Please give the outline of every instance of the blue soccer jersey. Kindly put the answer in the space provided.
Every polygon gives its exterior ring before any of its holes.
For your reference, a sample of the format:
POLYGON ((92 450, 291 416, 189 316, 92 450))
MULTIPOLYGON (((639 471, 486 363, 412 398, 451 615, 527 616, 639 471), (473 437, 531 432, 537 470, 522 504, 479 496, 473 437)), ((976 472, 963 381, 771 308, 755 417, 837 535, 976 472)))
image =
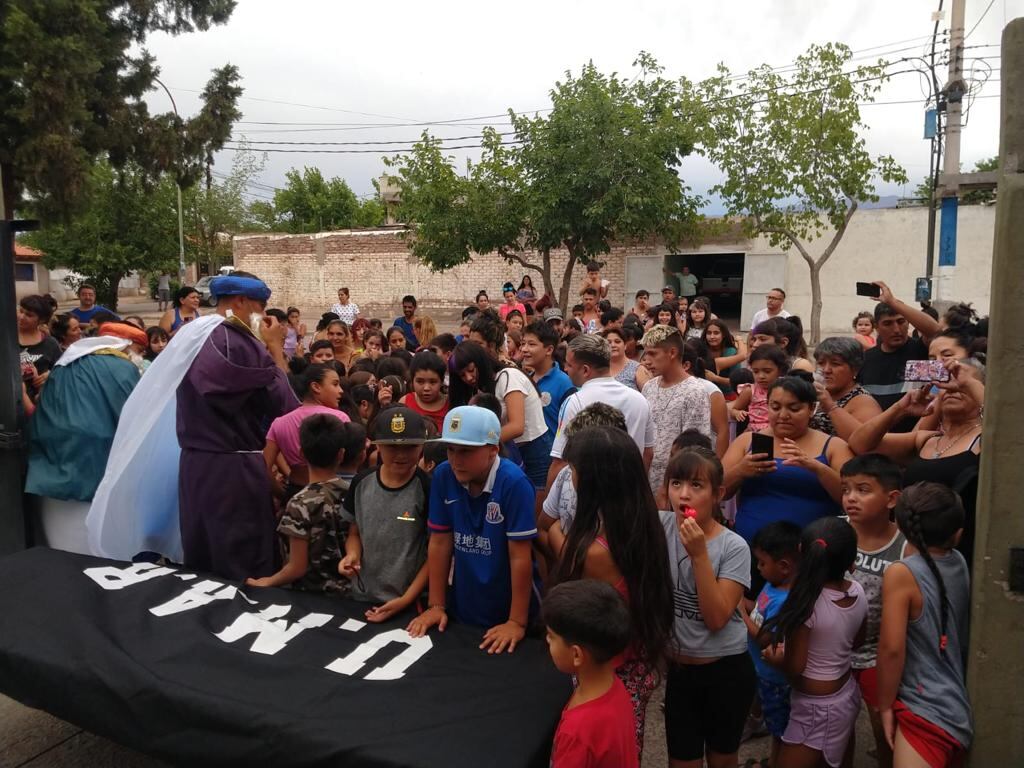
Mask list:
MULTIPOLYGON (((442 463, 435 469, 431 485, 428 526, 432 533, 452 533, 454 546, 454 576, 447 603, 449 615, 459 622, 488 628, 508 621, 512 595, 508 541, 530 541, 538 536, 534 511, 535 489, 522 470, 506 459, 496 459, 482 493, 472 498, 467 489, 458 482, 448 462, 442 463)), ((529 616, 536 615, 538 586, 535 572, 529 616)))

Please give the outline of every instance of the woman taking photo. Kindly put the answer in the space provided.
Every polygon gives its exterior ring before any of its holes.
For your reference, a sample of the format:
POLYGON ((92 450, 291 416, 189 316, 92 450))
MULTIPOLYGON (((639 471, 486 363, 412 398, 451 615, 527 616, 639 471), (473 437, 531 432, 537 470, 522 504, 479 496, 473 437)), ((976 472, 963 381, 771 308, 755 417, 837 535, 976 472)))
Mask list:
POLYGON ((166 331, 172 337, 182 325, 199 317, 198 309, 200 302, 200 294, 193 287, 183 286, 177 292, 172 302, 172 309, 167 310, 160 319, 158 325, 166 331))
POLYGON ((734 400, 736 395, 729 382, 729 375, 737 366, 741 366, 747 358, 747 350, 746 345, 741 339, 735 339, 727 325, 722 320, 714 319, 708 321, 701 338, 714 362, 714 370, 708 369, 707 378, 717 384, 728 402, 734 400))
MULTIPOLYGON (((962 496, 966 514, 963 533, 957 547, 971 566, 974 546, 977 481, 980 462, 985 367, 977 358, 948 358, 943 362, 950 373, 949 382, 933 382, 940 394, 933 397, 927 384, 905 395, 891 407, 857 429, 850 437, 850 447, 858 453, 877 452, 888 456, 905 467, 904 488, 921 481, 937 482, 951 488, 962 496), (895 423, 908 417, 924 417, 911 432, 899 433, 889 431, 895 423)), ((929 347, 930 357, 948 342, 948 337, 936 337, 929 347)))
POLYGON ((638 362, 628 358, 626 353, 628 332, 621 328, 610 328, 603 331, 602 334, 608 342, 611 350, 611 358, 610 375, 621 383, 640 392, 651 377, 649 371, 638 362))
POLYGON ((823 340, 815 350, 815 360, 821 375, 821 381, 815 384, 819 397, 818 408, 811 421, 811 427, 830 435, 836 435, 846 440, 864 423, 880 414, 881 410, 875 399, 857 384, 856 378, 864 359, 863 348, 859 342, 850 337, 830 337, 823 340))
POLYGON ((449 401, 451 407, 468 404, 475 393, 483 392, 495 395, 502 404, 502 428, 500 439, 502 443, 513 441, 519 450, 524 464, 524 470, 537 489, 545 487, 554 435, 548 429, 543 414, 543 402, 533 382, 518 368, 498 360, 497 344, 504 335, 497 324, 483 317, 474 322, 470 334, 471 339, 458 344, 452 356, 450 366, 453 374, 450 378, 449 401))
POLYGON ((773 454, 751 452, 752 435, 749 431, 739 435, 729 447, 724 457, 726 497, 737 494, 736 531, 749 543, 764 525, 781 520, 789 521, 803 527, 821 517, 840 514, 841 488, 839 469, 853 455, 844 440, 812 428, 810 422, 818 401, 817 391, 809 380, 800 376, 788 375, 775 380, 769 391, 769 427, 757 433, 772 436, 773 454))

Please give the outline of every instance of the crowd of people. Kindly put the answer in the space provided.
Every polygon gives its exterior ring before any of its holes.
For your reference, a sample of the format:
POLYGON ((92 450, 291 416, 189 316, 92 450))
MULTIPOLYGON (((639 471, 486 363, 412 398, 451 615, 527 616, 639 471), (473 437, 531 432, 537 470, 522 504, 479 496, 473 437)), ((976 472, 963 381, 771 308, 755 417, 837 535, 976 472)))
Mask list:
MULTIPOLYGON (((365 603, 367 621, 380 623, 405 612, 412 636, 445 629, 449 620, 481 628, 481 651, 510 654, 527 635, 546 636, 553 661, 576 682, 554 740, 552 766, 632 766, 641 761, 648 702, 662 683, 668 755, 674 768, 736 766, 740 742, 754 733, 772 735, 771 766, 850 765, 856 716, 866 707, 880 766, 954 766, 971 743, 971 716, 964 676, 976 489, 983 421, 987 322, 964 303, 938 313, 905 304, 881 281, 875 307, 854 317, 850 335, 828 337, 809 351, 800 319, 784 310, 785 291, 773 288, 748 328, 719 319, 688 269, 677 275, 683 294, 666 285, 658 304, 640 290, 629 308, 613 306, 598 264, 591 264, 568 316, 526 278, 502 285, 500 304, 481 289, 453 332, 441 331, 408 294, 391 324, 365 317, 343 286, 334 305, 308 328, 297 307, 269 308, 270 287, 240 270, 211 281, 217 311, 201 318, 195 289, 181 288, 157 326, 149 328, 95 305, 95 289, 82 285, 79 309, 56 317, 46 296, 21 299, 18 321, 30 446, 27 492, 52 500, 92 505, 84 531, 68 534, 50 518, 51 543, 94 552, 123 514, 145 516, 146 498, 126 511, 113 502, 137 437, 118 417, 136 402, 172 402, 175 446, 176 526, 185 566, 261 587, 303 588, 365 603)), ((172 556, 149 538, 119 555, 172 556)))

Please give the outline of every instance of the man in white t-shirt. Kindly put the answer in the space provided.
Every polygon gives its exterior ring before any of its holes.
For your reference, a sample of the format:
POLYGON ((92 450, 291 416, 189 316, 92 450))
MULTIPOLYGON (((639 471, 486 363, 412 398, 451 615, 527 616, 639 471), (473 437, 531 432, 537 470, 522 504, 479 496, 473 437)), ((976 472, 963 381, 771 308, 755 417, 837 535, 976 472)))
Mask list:
POLYGON ((348 287, 343 287, 338 289, 338 303, 331 306, 330 311, 338 315, 340 319, 350 327, 359 316, 360 312, 358 305, 354 303, 350 302, 350 296, 348 287))
POLYGON ((611 353, 607 340, 598 334, 579 335, 569 343, 566 359, 565 370, 579 390, 566 398, 559 419, 559 425, 551 452, 552 459, 548 474, 547 486, 548 490, 558 473, 566 464, 562 457, 567 440, 564 429, 581 410, 595 402, 602 402, 619 410, 625 419, 628 432, 642 452, 645 468, 649 467, 655 444, 655 433, 648 403, 640 393, 620 383, 609 375, 611 353))
POLYGON ((760 323, 772 318, 777 317, 788 318, 792 314, 783 308, 786 297, 786 292, 780 288, 773 288, 766 294, 766 307, 756 312, 752 319, 749 329, 752 330, 760 323))
POLYGON ((679 296, 686 298, 690 303, 696 297, 699 286, 699 279, 691 273, 689 267, 683 266, 681 272, 672 272, 666 268, 663 268, 664 273, 677 279, 680 287, 679 296))

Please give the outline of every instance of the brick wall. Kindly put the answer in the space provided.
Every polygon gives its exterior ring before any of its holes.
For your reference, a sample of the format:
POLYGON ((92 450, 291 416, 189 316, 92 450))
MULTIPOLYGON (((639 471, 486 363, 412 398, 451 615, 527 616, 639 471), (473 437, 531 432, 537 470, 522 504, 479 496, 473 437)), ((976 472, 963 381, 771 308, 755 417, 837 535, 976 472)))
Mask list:
MULTIPOLYGON (((528 271, 518 264, 509 264, 495 253, 475 255, 471 262, 442 273, 435 273, 416 261, 401 238, 399 229, 348 230, 308 235, 255 234, 235 236, 233 243, 234 264, 237 268, 254 273, 268 283, 274 293, 273 306, 298 306, 306 316, 316 316, 335 302, 337 289, 346 285, 365 316, 389 316, 399 309, 401 296, 412 293, 427 310, 456 310, 472 304, 479 289, 486 290, 494 303, 501 302, 501 286, 509 280, 518 286, 521 276, 528 271)), ((618 246, 600 259, 605 265, 601 275, 611 281, 610 297, 617 305, 623 302, 626 279, 626 256, 663 253, 665 249, 652 242, 618 246)), ((560 250, 552 253, 553 282, 557 291, 568 260, 567 252, 560 250)), ((572 284, 576 287, 585 275, 585 267, 576 264, 572 284)), ((540 290, 543 282, 537 273, 529 271, 540 290)))

